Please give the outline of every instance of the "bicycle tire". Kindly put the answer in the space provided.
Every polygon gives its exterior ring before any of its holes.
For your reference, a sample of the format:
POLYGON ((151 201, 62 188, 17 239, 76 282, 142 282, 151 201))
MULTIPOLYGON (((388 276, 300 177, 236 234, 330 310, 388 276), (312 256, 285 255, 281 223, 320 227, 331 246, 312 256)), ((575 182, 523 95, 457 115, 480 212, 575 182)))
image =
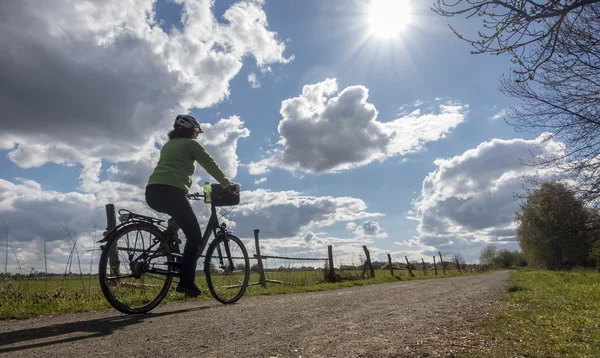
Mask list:
MULTIPOLYGON (((249 282, 250 274, 250 266, 247 251, 244 245, 240 239, 233 235, 227 233, 226 237, 222 235, 214 239, 209 246, 206 253, 206 258, 204 268, 207 284, 212 296, 218 301, 224 304, 229 304, 238 301, 244 294, 249 282), (234 275, 223 274, 219 275, 211 270, 211 258, 218 258, 218 254, 215 257, 215 249, 218 252, 218 248, 230 242, 235 243, 240 249, 244 266, 243 270, 234 270, 237 271, 243 271, 243 277, 240 284, 223 286, 216 285, 218 278, 229 277, 234 277, 234 275), (230 291, 235 294, 231 297, 226 297, 217 290, 219 287, 227 288, 231 287, 230 291), (239 289, 236 293, 234 287, 239 287, 239 289)), ((239 259, 238 253, 230 255, 234 258, 238 257, 239 259)))
MULTIPOLYGON (((160 231, 153 225, 149 223, 140 222, 129 225, 123 227, 107 242, 102 251, 99 264, 99 274, 100 286, 105 298, 112 307, 123 313, 132 314, 146 313, 156 307, 164 299, 170 288, 174 274, 159 275, 164 278, 164 283, 155 297, 150 299, 149 302, 138 307, 133 307, 119 299, 109 283, 108 269, 110 251, 119 241, 119 239, 124 238, 128 234, 135 231, 141 231, 155 236, 161 251, 166 253, 156 257, 164 257, 166 261, 163 265, 170 271, 168 261, 172 262, 173 258, 170 247, 165 241, 160 231)), ((128 283, 128 285, 141 285, 142 289, 146 286, 151 286, 144 283, 136 284, 134 279, 133 284, 128 283)), ((111 280, 119 281, 114 285, 121 285, 120 278, 115 279, 113 276, 111 280)), ((126 274, 122 277, 129 278, 126 274)), ((132 269, 130 265, 129 269, 132 269)))

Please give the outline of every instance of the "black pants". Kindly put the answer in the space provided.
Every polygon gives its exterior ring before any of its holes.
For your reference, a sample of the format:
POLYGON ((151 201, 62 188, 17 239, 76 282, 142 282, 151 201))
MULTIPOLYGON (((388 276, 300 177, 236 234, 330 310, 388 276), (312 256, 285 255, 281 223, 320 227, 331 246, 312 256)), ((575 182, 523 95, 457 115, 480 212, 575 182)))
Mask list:
POLYGON ((152 184, 146 187, 145 197, 148 205, 156 211, 170 215, 182 230, 186 237, 186 242, 183 254, 180 275, 180 282, 190 284, 194 282, 196 265, 196 257, 197 251, 202 239, 202 235, 201 230, 194 212, 188 200, 185 196, 184 190, 170 185, 152 184))

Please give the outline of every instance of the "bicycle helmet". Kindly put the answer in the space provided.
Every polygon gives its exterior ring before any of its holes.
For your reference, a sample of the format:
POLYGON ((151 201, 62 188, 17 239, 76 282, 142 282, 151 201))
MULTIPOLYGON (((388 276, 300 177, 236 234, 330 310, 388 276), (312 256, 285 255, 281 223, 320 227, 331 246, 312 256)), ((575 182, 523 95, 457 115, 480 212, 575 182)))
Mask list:
POLYGON ((193 116, 189 115, 178 115, 175 120, 173 126, 175 128, 184 128, 189 129, 194 127, 198 129, 200 133, 204 132, 199 123, 193 116))

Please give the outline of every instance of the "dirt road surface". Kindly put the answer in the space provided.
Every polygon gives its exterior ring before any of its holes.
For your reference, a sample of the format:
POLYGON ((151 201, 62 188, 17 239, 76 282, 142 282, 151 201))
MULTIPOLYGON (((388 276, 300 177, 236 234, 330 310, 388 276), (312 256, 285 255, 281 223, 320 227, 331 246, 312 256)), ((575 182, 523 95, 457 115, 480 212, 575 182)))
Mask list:
POLYGON ((223 305, 213 300, 162 305, 149 314, 128 316, 113 310, 46 317, 24 320, 0 321, 0 356, 17 357, 290 357, 449 357, 468 352, 483 356, 491 343, 476 333, 475 325, 491 317, 502 308, 502 293, 506 290, 507 271, 451 278, 389 283, 318 292, 269 296, 244 297, 234 305, 223 305))

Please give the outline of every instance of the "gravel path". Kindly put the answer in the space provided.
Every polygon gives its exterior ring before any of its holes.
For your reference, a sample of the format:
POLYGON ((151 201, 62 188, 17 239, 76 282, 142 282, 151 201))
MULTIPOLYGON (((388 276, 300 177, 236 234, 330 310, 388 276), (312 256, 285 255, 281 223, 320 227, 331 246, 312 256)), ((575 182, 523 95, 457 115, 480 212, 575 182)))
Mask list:
POLYGON ((502 308, 501 293, 505 291, 508 271, 486 274, 449 278, 390 283, 319 292, 268 296, 244 297, 235 305, 222 305, 213 300, 162 305, 147 315, 126 316, 112 310, 12 321, 0 321, 0 356, 46 357, 312 357, 451 357, 458 353, 472 352, 485 356, 485 349, 490 343, 476 333, 474 327, 502 308))

